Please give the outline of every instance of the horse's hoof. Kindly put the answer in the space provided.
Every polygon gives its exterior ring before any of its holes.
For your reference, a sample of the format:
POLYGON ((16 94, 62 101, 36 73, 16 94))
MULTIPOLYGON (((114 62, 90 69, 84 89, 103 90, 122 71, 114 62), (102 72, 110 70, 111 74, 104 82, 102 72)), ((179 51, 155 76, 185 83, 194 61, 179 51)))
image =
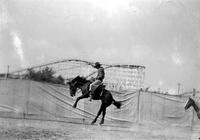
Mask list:
POLYGON ((73 105, 73 108, 76 108, 76 105, 73 105))
POLYGON ((91 125, 94 125, 96 121, 94 119, 91 123, 91 125))
POLYGON ((105 123, 103 122, 98 123, 101 125, 102 125, 105 123))

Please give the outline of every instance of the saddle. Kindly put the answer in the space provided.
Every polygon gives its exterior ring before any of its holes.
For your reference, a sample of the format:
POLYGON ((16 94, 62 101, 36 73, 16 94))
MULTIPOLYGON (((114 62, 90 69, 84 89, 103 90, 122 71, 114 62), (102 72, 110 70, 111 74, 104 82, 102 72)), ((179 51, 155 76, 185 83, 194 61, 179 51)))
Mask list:
POLYGON ((97 100, 99 100, 102 96, 102 95, 105 88, 105 86, 102 82, 102 84, 95 86, 91 91, 92 99, 97 100))

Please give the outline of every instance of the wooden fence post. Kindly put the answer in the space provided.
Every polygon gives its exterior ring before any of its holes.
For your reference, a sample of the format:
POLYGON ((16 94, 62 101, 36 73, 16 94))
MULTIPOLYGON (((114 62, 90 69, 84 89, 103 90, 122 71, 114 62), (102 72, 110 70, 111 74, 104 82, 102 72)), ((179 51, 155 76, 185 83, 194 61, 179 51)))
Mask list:
MULTIPOLYGON (((192 128, 194 120, 194 116, 195 112, 193 108, 192 114, 191 127, 191 131, 192 129, 192 128)), ((192 97, 195 98, 196 94, 196 89, 194 87, 193 90, 192 97)))
POLYGON ((150 102, 150 121, 152 121, 152 108, 153 104, 152 106, 153 101, 152 103, 152 97, 153 95, 152 94, 154 93, 150 92, 148 94, 150 93, 151 94, 150 97, 151 95, 150 102))
POLYGON ((5 79, 8 79, 9 75, 9 70, 10 66, 8 65, 7 67, 7 71, 5 75, 5 79))
POLYGON ((137 120, 139 124, 140 122, 140 96, 141 88, 138 93, 138 99, 137 104, 137 108, 138 120, 137 120))

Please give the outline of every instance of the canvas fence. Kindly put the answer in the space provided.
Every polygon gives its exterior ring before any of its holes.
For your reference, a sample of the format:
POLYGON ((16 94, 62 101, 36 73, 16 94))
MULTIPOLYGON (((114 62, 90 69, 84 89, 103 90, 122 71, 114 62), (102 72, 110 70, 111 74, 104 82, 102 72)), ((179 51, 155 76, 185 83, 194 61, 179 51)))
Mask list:
MULTIPOLYGON (((78 122, 82 123, 87 122, 91 122, 95 116, 100 106, 100 101, 96 101, 90 102, 86 99, 80 100, 76 109, 75 110, 72 106, 75 100, 75 98, 70 97, 69 91, 67 86, 54 85, 46 83, 37 82, 28 80, 10 79, 5 80, 0 80, 0 117, 14 117, 24 119, 43 119, 47 120, 68 121, 78 122)), ((185 103, 188 97, 180 95, 178 96, 160 94, 151 92, 147 92, 136 90, 125 90, 122 92, 112 91, 112 94, 115 99, 122 102, 122 106, 121 109, 116 109, 116 107, 112 105, 107 108, 107 112, 105 120, 105 123, 110 124, 118 124, 127 126, 131 124, 139 123, 163 126, 173 125, 176 126, 199 126, 198 120, 196 119, 196 115, 194 114, 192 108, 185 112, 184 107, 185 103)), ((77 96, 81 94, 80 91, 77 96)))

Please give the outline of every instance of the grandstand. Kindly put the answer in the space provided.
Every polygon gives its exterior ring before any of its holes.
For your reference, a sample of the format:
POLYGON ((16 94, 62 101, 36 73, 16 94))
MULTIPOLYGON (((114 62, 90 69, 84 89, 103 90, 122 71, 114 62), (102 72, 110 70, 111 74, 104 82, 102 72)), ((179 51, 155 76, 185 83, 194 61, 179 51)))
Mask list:
MULTIPOLYGON (((118 64, 112 65, 106 64, 102 64, 102 65, 105 69, 106 76, 104 81, 107 86, 108 89, 113 90, 118 90, 116 91, 131 89, 139 89, 143 87, 145 76, 145 68, 144 66, 134 65, 122 65, 118 64)), ((45 67, 49 67, 56 71, 56 75, 60 75, 66 79, 67 80, 73 78, 78 75, 83 76, 87 78, 95 77, 96 70, 90 66, 95 62, 92 62, 75 59, 68 59, 66 60, 62 60, 45 64, 24 69, 20 70, 12 71, 10 76, 17 78, 15 77, 23 78, 26 73, 27 73, 27 69, 41 70, 45 67)))

